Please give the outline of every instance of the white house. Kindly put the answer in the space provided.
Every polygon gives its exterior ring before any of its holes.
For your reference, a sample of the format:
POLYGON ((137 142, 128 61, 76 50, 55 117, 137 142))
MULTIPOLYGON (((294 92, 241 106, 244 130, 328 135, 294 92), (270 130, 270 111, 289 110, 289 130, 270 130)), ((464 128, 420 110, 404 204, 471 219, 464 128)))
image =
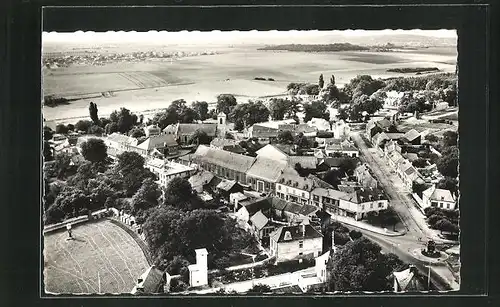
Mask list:
POLYGON ((338 210, 337 214, 348 217, 354 218, 355 220, 359 220, 364 218, 368 212, 377 212, 384 210, 388 208, 388 201, 382 191, 378 189, 370 188, 361 188, 349 193, 345 196, 340 198, 338 210))
POLYGON ((155 136, 161 134, 161 129, 159 126, 155 125, 150 125, 145 127, 144 126, 144 130, 146 137, 155 136))
POLYGON ((276 263, 302 259, 310 259, 318 257, 322 251, 323 237, 315 228, 310 225, 300 224, 302 225, 286 226, 282 226, 280 227, 270 234, 270 248, 271 256, 276 257, 276 263))
POLYGON ((328 120, 326 120, 322 118, 313 118, 306 124, 312 127, 316 127, 318 131, 331 131, 331 126, 328 120))
POLYGON ((327 144, 325 148, 325 154, 330 157, 332 157, 336 154, 340 154, 345 155, 351 157, 359 157, 359 150, 352 144, 349 142, 345 141, 339 144, 327 144))
POLYGON ((153 173, 158 176, 158 184, 161 186, 166 188, 169 182, 174 178, 179 177, 183 178, 187 178, 194 174, 195 170, 194 168, 178 163, 172 161, 168 161, 156 158, 151 158, 153 159, 148 159, 145 166, 153 173))
POLYGON ((449 190, 437 188, 434 184, 433 186, 422 192, 424 209, 428 207, 434 207, 447 210, 457 210, 457 205, 456 200, 452 193, 449 190))
POLYGON ((282 174, 276 183, 276 190, 275 192, 277 197, 284 200, 294 202, 301 204, 309 204, 310 197, 310 193, 314 188, 314 181, 307 177, 302 177, 292 168, 289 167, 284 170, 282 174))

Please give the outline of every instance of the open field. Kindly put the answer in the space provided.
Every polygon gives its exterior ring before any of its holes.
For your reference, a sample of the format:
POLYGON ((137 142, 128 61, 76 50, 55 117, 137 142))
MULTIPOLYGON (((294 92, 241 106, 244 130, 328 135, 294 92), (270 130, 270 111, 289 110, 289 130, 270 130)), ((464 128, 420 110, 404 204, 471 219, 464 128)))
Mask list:
POLYGON ((101 281, 101 293, 129 293, 134 286, 137 279, 148 267, 147 261, 138 244, 123 230, 109 221, 105 220, 97 222, 83 224, 72 229, 75 240, 66 241, 67 235, 65 230, 45 235, 44 240, 45 269, 44 274, 45 291, 52 293, 99 293, 98 273, 101 281))
POLYGON ((124 63, 115 63, 102 66, 74 66, 43 70, 44 80, 43 86, 44 94, 69 95, 85 95, 110 91, 116 91, 114 97, 109 98, 83 99, 53 108, 44 108, 44 115, 49 120, 58 120, 88 115, 88 103, 92 101, 98 104, 100 115, 105 115, 122 106, 136 112, 147 109, 167 108, 171 101, 182 98, 189 102, 200 100, 214 102, 218 94, 229 93, 239 96, 241 101, 268 95, 276 95, 284 92, 289 82, 307 82, 316 83, 320 74, 324 74, 327 81, 331 73, 335 75, 337 85, 343 85, 358 74, 368 74, 374 77, 384 77, 402 76, 406 74, 386 72, 387 69, 402 67, 436 67, 445 72, 455 72, 456 48, 451 47, 427 48, 423 54, 418 50, 399 52, 346 52, 320 53, 265 51, 259 50, 255 47, 240 47, 215 55, 205 55, 182 58, 171 61, 167 59, 155 59, 144 62, 124 63), (273 78, 277 81, 253 81, 255 77, 273 78))

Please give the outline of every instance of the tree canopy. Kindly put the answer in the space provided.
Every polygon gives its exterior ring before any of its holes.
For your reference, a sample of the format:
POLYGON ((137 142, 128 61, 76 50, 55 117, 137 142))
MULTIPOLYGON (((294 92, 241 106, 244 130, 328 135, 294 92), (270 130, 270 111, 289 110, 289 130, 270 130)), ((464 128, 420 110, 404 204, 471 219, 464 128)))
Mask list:
POLYGON ((272 98, 269 105, 270 113, 272 120, 282 120, 286 118, 294 118, 299 110, 298 101, 294 99, 290 100, 288 99, 276 98, 272 98))
POLYGON ((100 124, 98 115, 98 111, 97 104, 90 102, 89 107, 89 114, 91 119, 95 125, 99 125, 100 124))
POLYGON ((457 146, 451 146, 449 147, 445 147, 442 152, 442 156, 437 159, 436 165, 440 173, 444 176, 455 178, 458 176, 458 165, 459 163, 458 150, 457 146))
POLYGON ((172 101, 169 107, 162 112, 156 113, 152 120, 152 124, 158 125, 162 130, 169 125, 180 122, 181 123, 191 123, 199 117, 196 111, 186 105, 186 101, 182 99, 172 101))
POLYGON ((120 110, 119 111, 115 110, 110 115, 110 121, 116 123, 118 127, 118 131, 123 134, 127 134, 133 126, 137 124, 137 117, 135 114, 131 113, 131 111, 125 108, 120 108, 120 110))
POLYGON ((227 115, 229 115, 230 114, 232 110, 237 104, 236 98, 233 95, 229 94, 221 94, 217 96, 217 104, 216 109, 217 113, 223 112, 227 115))
POLYGON ((91 138, 81 144, 81 148, 83 157, 87 160, 94 163, 106 161, 105 160, 107 157, 107 147, 102 139, 91 138))
POLYGON ((289 130, 283 130, 278 132, 277 141, 278 143, 283 144, 293 144, 294 140, 294 137, 291 131, 289 130))
POLYGON ((305 112, 304 122, 308 122, 309 121, 313 118, 320 118, 324 119, 329 120, 330 117, 329 112, 327 109, 327 105, 323 102, 319 101, 312 101, 314 102, 304 104, 304 114, 305 112))
POLYGON ((244 128, 246 125, 247 127, 251 126, 256 123, 265 122, 269 120, 270 113, 266 106, 260 101, 255 102, 251 101, 249 103, 245 103, 236 105, 229 114, 228 118, 234 123, 241 122, 244 128))
POLYGON ((197 101, 193 103, 192 107, 194 111, 195 111, 197 115, 197 119, 202 120, 202 121, 207 119, 208 117, 208 103, 204 101, 197 101))
POLYGON ((187 179, 179 177, 175 177, 168 183, 165 192, 164 205, 173 207, 184 210, 192 210, 202 208, 204 205, 201 199, 194 192, 191 185, 187 179))
POLYGON ((360 238, 350 242, 339 248, 332 262, 330 286, 332 291, 379 291, 390 290, 392 283, 387 277, 397 269, 400 269, 403 265, 402 261, 395 256, 390 256, 380 253, 381 249, 379 246, 364 238, 360 238))

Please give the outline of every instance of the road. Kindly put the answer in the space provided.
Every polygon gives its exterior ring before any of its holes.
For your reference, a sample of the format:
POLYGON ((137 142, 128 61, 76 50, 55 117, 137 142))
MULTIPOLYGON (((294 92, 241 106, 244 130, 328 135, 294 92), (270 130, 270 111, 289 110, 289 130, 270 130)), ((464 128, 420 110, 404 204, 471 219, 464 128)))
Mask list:
MULTIPOLYGON (((403 261, 414 264, 422 273, 428 274, 427 263, 413 256, 412 251, 424 248, 428 238, 432 238, 439 245, 440 241, 434 234, 429 232, 428 228, 424 225, 425 221, 415 213, 415 203, 410 194, 410 192, 403 184, 401 180, 390 167, 386 162, 377 149, 369 147, 359 132, 353 132, 351 137, 358 147, 361 154, 361 160, 368 163, 380 186, 388 194, 390 205, 399 216, 407 231, 405 235, 396 237, 390 237, 358 229, 369 239, 380 245, 386 251, 394 253, 400 257, 403 261)), ((450 270, 440 269, 441 275, 438 275, 435 270, 431 270, 431 282, 440 290, 444 290, 457 287, 456 283, 451 286, 449 281, 452 274, 450 270)), ((433 264, 432 266, 442 266, 446 264, 433 264)))

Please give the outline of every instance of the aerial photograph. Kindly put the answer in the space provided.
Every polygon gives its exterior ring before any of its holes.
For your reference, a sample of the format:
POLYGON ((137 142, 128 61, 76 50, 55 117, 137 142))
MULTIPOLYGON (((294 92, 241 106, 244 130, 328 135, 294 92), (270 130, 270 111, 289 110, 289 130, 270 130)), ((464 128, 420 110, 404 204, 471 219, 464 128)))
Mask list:
POLYGON ((460 238, 457 32, 451 29, 433 30, 359 30, 332 31, 130 31, 43 33, 41 66, 43 129, 43 185, 41 227, 43 234, 41 279, 44 295, 96 295, 127 294, 131 296, 210 295, 277 295, 411 293, 443 293, 460 290, 460 238))

